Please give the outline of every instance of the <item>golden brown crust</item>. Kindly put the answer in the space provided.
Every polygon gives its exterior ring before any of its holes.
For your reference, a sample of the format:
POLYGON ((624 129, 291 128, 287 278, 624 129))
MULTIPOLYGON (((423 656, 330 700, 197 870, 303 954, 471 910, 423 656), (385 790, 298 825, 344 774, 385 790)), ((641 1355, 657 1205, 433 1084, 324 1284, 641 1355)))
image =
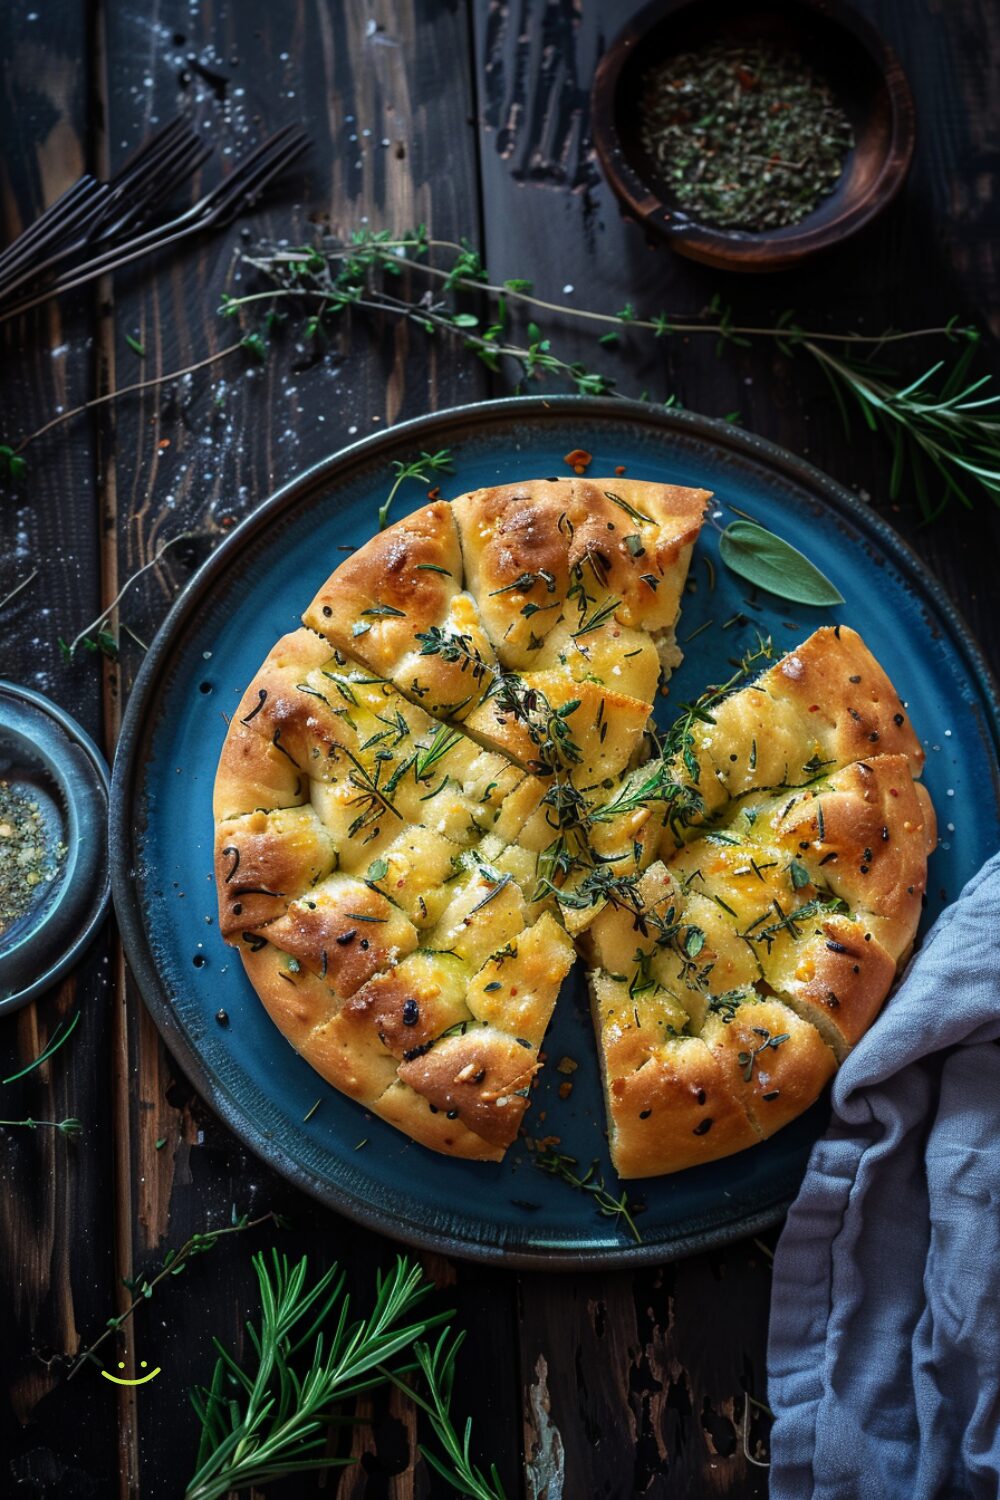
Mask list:
MULTIPOLYGON (((753 682, 733 692, 711 710, 711 721, 694 725, 692 750, 699 769, 694 784, 704 800, 706 819, 725 819, 727 802, 761 789, 808 784, 817 776, 869 756, 904 755, 914 778, 919 775, 925 758, 904 706, 883 671, 855 631, 840 626, 821 628, 753 682)), ((678 761, 674 773, 682 783, 693 780, 685 764, 678 761)), ((664 830, 664 851, 676 843, 671 829, 664 830)))
POLYGON ((443 1111, 414 1089, 397 1079, 371 1107, 376 1114, 426 1148, 450 1156, 479 1161, 499 1161, 504 1158, 506 1144, 492 1144, 469 1128, 460 1118, 449 1119, 449 1112, 443 1111))
POLYGON ((268 941, 320 978, 342 999, 350 997, 360 986, 418 945, 418 933, 402 912, 367 885, 350 877, 333 875, 289 906, 287 912, 264 929, 268 941))
POLYGON ((308 799, 308 782, 298 767, 269 741, 234 718, 222 747, 214 785, 213 806, 216 819, 233 818, 259 809, 268 810, 299 805, 308 799))
POLYGON ((870 932, 867 923, 832 914, 812 923, 798 940, 784 933, 760 959, 765 979, 790 1006, 815 1025, 841 1061, 878 1015, 895 977, 896 965, 893 958, 870 932))
POLYGON ((836 1068, 836 1058, 816 1028, 778 1000, 759 999, 754 993, 746 1003, 737 1005, 729 1017, 717 1012, 710 1015, 701 1033, 743 1104, 757 1132, 767 1138, 807 1109, 816 1099, 836 1068))
POLYGON ((219 924, 223 937, 244 930, 254 930, 284 913, 293 897, 331 871, 336 854, 331 838, 310 804, 297 807, 255 812, 216 824, 215 872, 219 903, 219 924))
POLYGON ((607 1091, 613 1159, 620 1177, 634 1178, 665 1174, 730 1155, 756 1143, 759 1136, 716 1057, 701 1038, 682 1036, 664 1042, 639 1071, 608 1079, 607 1091))
POLYGON ((674 624, 691 548, 699 533, 708 492, 638 481, 594 478, 529 481, 476 491, 455 500, 454 511, 460 528, 467 585, 479 601, 485 623, 504 666, 529 667, 532 639, 545 639, 565 611, 575 630, 592 615, 595 607, 610 601, 619 623, 655 632, 674 624))
POLYGON ((474 1026, 465 1033, 440 1040, 428 1053, 400 1064, 398 1077, 449 1119, 457 1120, 493 1147, 507 1147, 513 1140, 527 1105, 531 1081, 538 1066, 536 1049, 525 1039, 518 1041, 486 1026, 474 1026))
POLYGON ((239 953, 249 980, 279 1030, 297 1051, 301 1051, 310 1033, 334 1014, 339 1002, 337 995, 320 977, 312 974, 300 965, 296 968, 289 955, 280 951, 261 937, 250 934, 239 945, 239 953))
POLYGON ((544 912, 535 923, 520 933, 506 949, 491 956, 470 982, 465 1002, 476 1019, 510 1035, 528 1040, 537 1048, 541 1045, 563 980, 572 966, 576 954, 571 940, 550 914, 544 912))
POLYGON ((416 952, 388 971, 381 973, 361 986, 342 1006, 337 1019, 347 1045, 361 1047, 373 1045, 400 1061, 411 1055, 418 1055, 449 1028, 470 1019, 470 1011, 466 1003, 467 969, 459 962, 440 961, 439 956, 416 952))
POLYGON ((857 633, 847 626, 821 627, 803 645, 787 655, 767 675, 767 684, 798 705, 805 713, 828 725, 828 750, 840 765, 871 755, 904 755, 914 777, 919 777, 925 757, 903 703, 886 674, 857 633))
POLYGON ((411 646, 416 633, 441 622, 454 595, 461 589, 462 567, 461 553, 451 505, 443 501, 430 504, 374 536, 340 565, 323 584, 303 616, 304 623, 344 653, 360 661, 381 676, 390 677, 397 662, 411 646))
MULTIPOLYGON (((800 857, 813 876, 868 919, 872 930, 897 961, 910 950, 919 922, 927 877, 927 853, 934 843, 933 813, 927 796, 919 797, 905 757, 885 755, 852 764, 834 773, 823 787, 797 794, 768 820, 778 848, 800 857)), ((753 833, 758 834, 764 819, 759 819, 753 833)))

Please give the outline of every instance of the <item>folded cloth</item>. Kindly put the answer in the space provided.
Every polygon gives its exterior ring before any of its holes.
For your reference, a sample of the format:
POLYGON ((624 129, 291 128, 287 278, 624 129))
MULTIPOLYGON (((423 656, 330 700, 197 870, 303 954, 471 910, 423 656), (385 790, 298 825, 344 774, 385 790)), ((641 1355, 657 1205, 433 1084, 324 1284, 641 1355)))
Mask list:
POLYGON ((830 1131, 816 1145, 775 1253, 769 1348, 769 1399, 776 1417, 771 1436, 770 1500, 987 1500, 1000 1494, 1000 1046, 1000 859, 997 854, 934 925, 895 996, 840 1069, 833 1089, 830 1131))

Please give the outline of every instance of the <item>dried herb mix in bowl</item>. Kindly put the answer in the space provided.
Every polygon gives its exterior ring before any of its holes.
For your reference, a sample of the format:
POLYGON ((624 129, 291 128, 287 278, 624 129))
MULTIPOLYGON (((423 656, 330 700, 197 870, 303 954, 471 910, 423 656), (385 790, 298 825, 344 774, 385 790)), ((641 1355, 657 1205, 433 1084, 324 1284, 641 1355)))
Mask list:
POLYGON ((693 216, 718 226, 759 231, 789 226, 807 216, 836 185, 854 141, 850 124, 829 87, 797 52, 783 44, 718 38, 698 49, 669 58, 648 73, 641 100, 641 138, 644 147, 664 175, 679 206, 693 216))
POLYGON ((43 886, 52 880, 64 852, 61 846, 52 850, 40 804, 23 791, 0 779, 0 935, 28 911, 43 886))

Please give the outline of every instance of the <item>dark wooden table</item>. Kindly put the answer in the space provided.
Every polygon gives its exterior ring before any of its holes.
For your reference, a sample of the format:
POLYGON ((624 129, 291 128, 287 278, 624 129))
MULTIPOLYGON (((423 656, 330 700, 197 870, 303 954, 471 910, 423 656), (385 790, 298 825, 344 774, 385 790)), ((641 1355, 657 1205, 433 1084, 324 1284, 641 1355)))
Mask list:
MULTIPOLYGON (((985 0, 866 0, 863 6, 900 51, 915 90, 921 140, 906 193, 875 228, 825 261, 777 280, 727 278, 673 257, 622 220, 596 169, 588 138, 587 88, 600 52, 633 5, 563 0, 332 0, 265 5, 254 0, 7 0, 0 15, 0 238, 9 239, 85 167, 104 171, 178 108, 192 112, 223 161, 281 122, 304 120, 315 142, 310 156, 245 224, 250 233, 306 241, 317 224, 336 232, 428 222, 437 238, 479 243, 493 277, 531 276, 541 296, 607 309, 698 311, 717 290, 749 322, 792 308, 825 326, 869 330, 937 322, 953 313, 998 332, 998 176, 1000 10, 985 0)), ((36 1054, 61 1018, 80 1008, 83 1022, 65 1053, 21 1084, 2 1089, 3 1118, 81 1118, 81 1140, 21 1130, 0 1135, 0 1495, 179 1497, 193 1465, 196 1432, 185 1391, 210 1373, 212 1333, 233 1345, 255 1303, 249 1251, 275 1238, 269 1227, 224 1242, 140 1310, 128 1335, 138 1355, 165 1372, 145 1391, 117 1390, 87 1371, 66 1385, 63 1356, 90 1341, 128 1297, 121 1282, 196 1231, 273 1208, 289 1218, 281 1244, 323 1266, 339 1258, 360 1297, 394 1247, 297 1194, 242 1148, 203 1106, 164 1050, 127 976, 111 929, 59 990, 0 1024, 0 1077, 36 1054)), ((504 392, 507 382, 410 328, 361 322, 315 361, 281 338, 264 366, 238 359, 83 413, 31 446, 27 479, 0 492, 0 598, 36 568, 34 580, 0 611, 0 673, 51 694, 112 752, 123 703, 148 641, 180 584, 213 543, 280 483, 356 434, 441 406, 504 392), (57 639, 74 637, 163 544, 183 531, 194 532, 126 596, 119 663, 86 654, 67 667, 57 639)), ((520 1275, 421 1257, 471 1333, 459 1366, 459 1407, 474 1418, 477 1455, 496 1460, 511 1498, 763 1496, 767 1470, 747 1462, 740 1433, 746 1395, 765 1402, 769 1261, 755 1242, 636 1274, 520 1275)), ((847 440, 827 389, 813 369, 760 347, 715 353, 712 339, 625 340, 598 356, 625 392, 677 399, 711 415, 738 411, 745 426, 808 456, 889 516, 940 577, 996 661, 996 513, 985 503, 922 527, 910 496, 887 503, 887 450, 858 424, 847 440)), ((216 314, 241 227, 0 327, 0 442, 17 441, 66 408, 205 358, 233 337, 216 314)), ((363 1404, 353 1446, 361 1465, 332 1477, 326 1491, 353 1500, 446 1494, 416 1454, 414 1419, 401 1400, 363 1404)), ((595 363, 594 341, 554 322, 560 349, 595 363)), ((767 1416, 753 1408, 750 1452, 766 1458, 767 1416)), ((282 1492, 318 1494, 315 1482, 282 1492)))

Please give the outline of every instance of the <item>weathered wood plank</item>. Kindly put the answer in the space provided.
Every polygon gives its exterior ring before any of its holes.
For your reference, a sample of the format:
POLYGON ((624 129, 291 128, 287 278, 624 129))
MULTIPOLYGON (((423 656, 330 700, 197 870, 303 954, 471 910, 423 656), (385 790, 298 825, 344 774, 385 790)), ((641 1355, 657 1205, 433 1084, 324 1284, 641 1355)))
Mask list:
MULTIPOLYGON (((63 1053, 19 1083, 0 1087, 3 1118, 81 1119, 85 1133, 75 1141, 48 1129, 2 1131, 0 1138, 0 1442, 7 1482, 43 1493, 110 1495, 114 1472, 115 1410, 109 1387, 92 1376, 64 1385, 62 1355, 76 1349, 81 1334, 106 1317, 111 1258, 112 1201, 107 1190, 111 1149, 108 1103, 106 945, 99 940, 78 970, 45 999, 0 1022, 0 1079, 37 1055, 62 1019, 79 1009, 83 1020, 63 1053)), ((57 637, 71 638, 99 609, 93 447, 85 424, 72 439, 28 450, 28 475, 19 485, 0 480, 0 599, 35 571, 35 578, 0 610, 0 674, 40 690, 64 706, 101 740, 99 683, 93 674, 62 664, 57 637)), ((42 17, 26 4, 4 7, 0 22, 0 243, 6 244, 83 171, 88 159, 84 4, 59 0, 42 17)), ((90 298, 84 295, 0 326, 0 442, 17 443, 61 409, 75 405, 92 394, 90 298)))

